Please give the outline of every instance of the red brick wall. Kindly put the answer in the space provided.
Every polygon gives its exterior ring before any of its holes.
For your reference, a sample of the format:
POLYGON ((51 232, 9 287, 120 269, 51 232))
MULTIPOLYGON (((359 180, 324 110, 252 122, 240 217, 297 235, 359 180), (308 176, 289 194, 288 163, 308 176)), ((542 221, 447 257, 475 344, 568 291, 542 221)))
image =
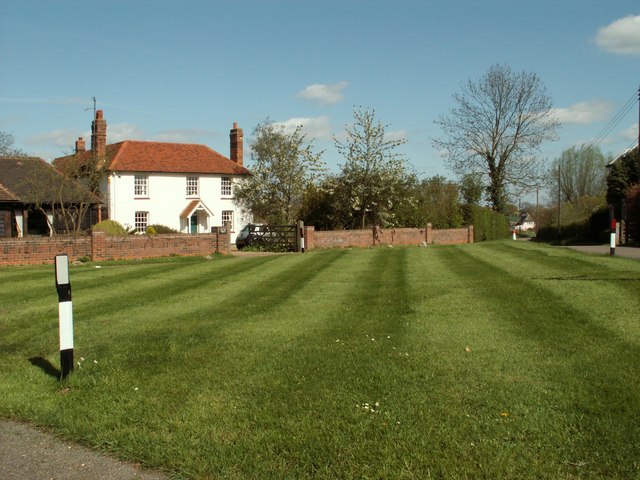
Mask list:
POLYGON ((473 226, 455 229, 435 230, 430 224, 425 228, 408 228, 386 229, 375 227, 371 229, 355 230, 321 231, 315 231, 313 226, 305 226, 305 245, 308 250, 316 248, 357 247, 366 247, 382 245, 420 245, 424 243, 432 244, 456 244, 473 243, 473 226))
POLYGON ((427 225, 427 243, 432 244, 439 244, 443 245, 454 244, 473 243, 473 227, 472 225, 468 227, 453 229, 447 229, 437 230, 431 228, 430 224, 427 225))
POLYGON ((0 239, 0 265, 16 265, 53 263, 55 255, 67 254, 71 262, 83 257, 91 258, 95 261, 114 259, 136 259, 174 255, 205 255, 215 253, 229 254, 230 248, 230 238, 229 233, 221 234, 217 233, 194 235, 168 235, 112 237, 107 236, 102 232, 93 232, 91 236, 77 238, 61 237, 35 237, 4 239, 0 239))
POLYGON ((229 234, 214 234, 184 235, 177 234, 157 235, 132 235, 121 237, 112 237, 104 235, 104 232, 93 232, 93 249, 92 256, 94 261, 114 259, 136 259, 158 257, 173 255, 190 256, 212 254, 218 252, 225 254, 229 253, 229 234))
POLYGON ((0 239, 0 265, 16 265, 53 263, 55 255, 67 254, 71 262, 83 257, 91 257, 91 237, 86 237, 73 238, 67 237, 36 237, 14 238, 4 238, 0 239))

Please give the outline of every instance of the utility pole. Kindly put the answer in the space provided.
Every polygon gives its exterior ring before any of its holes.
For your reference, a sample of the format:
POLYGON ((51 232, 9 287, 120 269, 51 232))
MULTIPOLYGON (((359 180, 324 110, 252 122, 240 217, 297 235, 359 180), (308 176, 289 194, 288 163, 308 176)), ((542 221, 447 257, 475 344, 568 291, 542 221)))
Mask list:
POLYGON ((557 207, 557 239, 560 240, 561 236, 561 159, 558 162, 558 184, 557 207))
POLYGON ((540 203, 538 200, 538 192, 540 191, 540 187, 536 185, 536 235, 538 235, 538 227, 540 224, 540 203))

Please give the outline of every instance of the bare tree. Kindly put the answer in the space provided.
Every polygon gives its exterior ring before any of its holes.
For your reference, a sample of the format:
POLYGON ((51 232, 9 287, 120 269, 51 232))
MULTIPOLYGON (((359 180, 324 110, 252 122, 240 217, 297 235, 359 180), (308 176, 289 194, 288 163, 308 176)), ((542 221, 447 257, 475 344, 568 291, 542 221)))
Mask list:
POLYGON ((459 176, 469 173, 481 173, 487 188, 487 196, 494 210, 501 211, 505 208, 510 194, 530 190, 544 175, 544 163, 535 155, 543 142, 556 139, 556 132, 559 124, 553 114, 551 99, 541 81, 535 74, 525 72, 515 73, 506 65, 493 65, 478 82, 468 81, 461 92, 453 95, 455 106, 448 114, 440 117, 436 124, 440 125, 444 136, 433 141, 434 147, 441 150, 447 161, 447 166, 459 176))
POLYGON ((6 132, 0 131, 0 157, 16 157, 26 155, 22 151, 14 147, 14 136, 6 132))
POLYGON ((78 235, 86 225, 85 220, 92 209, 100 203, 100 180, 103 176, 106 163, 98 160, 92 152, 85 152, 61 158, 55 162, 55 166, 43 165, 43 160, 34 158, 28 159, 27 170, 27 175, 21 186, 25 192, 23 200, 30 203, 45 216, 51 233, 55 234, 58 229, 67 234, 78 235))

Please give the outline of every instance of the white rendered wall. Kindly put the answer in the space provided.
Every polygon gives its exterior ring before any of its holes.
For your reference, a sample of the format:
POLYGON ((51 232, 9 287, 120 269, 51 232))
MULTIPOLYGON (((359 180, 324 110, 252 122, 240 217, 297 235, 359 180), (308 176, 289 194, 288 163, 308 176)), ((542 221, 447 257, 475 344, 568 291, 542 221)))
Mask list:
MULTIPOLYGON (((199 177, 199 196, 186 196, 186 177, 192 175, 180 174, 139 173, 148 177, 148 195, 144 197, 134 197, 134 181, 135 173, 115 173, 110 175, 108 193, 109 218, 131 227, 135 226, 135 212, 148 212, 148 225, 161 224, 187 234, 190 230, 189 222, 181 221, 180 214, 192 200, 200 199, 212 213, 213 217, 205 218, 204 214, 199 215, 198 233, 210 232, 212 226, 222 226, 222 211, 229 210, 234 212, 234 223, 231 234, 231 242, 235 243, 236 234, 250 219, 234 201, 232 197, 221 195, 221 175, 193 175, 199 177)), ((234 184, 239 179, 231 177, 234 184)))

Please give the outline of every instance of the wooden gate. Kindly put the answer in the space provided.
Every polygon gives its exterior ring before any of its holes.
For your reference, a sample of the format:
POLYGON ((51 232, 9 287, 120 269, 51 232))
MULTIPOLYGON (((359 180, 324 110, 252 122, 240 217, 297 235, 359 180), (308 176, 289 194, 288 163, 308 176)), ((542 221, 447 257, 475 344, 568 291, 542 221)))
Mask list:
POLYGON ((253 238, 250 245, 262 246, 265 250, 282 252, 297 251, 297 234, 295 225, 262 225, 258 227, 254 227, 250 233, 253 238))

